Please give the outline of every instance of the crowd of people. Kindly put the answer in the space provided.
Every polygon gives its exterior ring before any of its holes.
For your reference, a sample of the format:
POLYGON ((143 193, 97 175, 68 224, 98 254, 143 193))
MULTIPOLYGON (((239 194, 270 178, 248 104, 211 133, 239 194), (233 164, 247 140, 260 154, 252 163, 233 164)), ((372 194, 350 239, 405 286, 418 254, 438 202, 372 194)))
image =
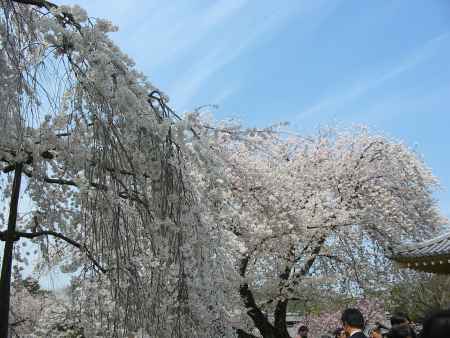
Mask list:
MULTIPOLYGON (((380 323, 373 325, 366 325, 366 322, 361 311, 355 308, 349 308, 344 310, 341 317, 342 327, 337 328, 333 334, 335 338, 450 338, 450 309, 446 310, 442 310, 434 313, 424 320, 420 332, 416 333, 415 325, 405 313, 396 313, 390 319, 390 328, 380 323)), ((302 324, 298 329, 298 334, 295 338, 308 338, 308 327, 302 324)), ((325 335, 319 338, 332 338, 332 336, 325 335)))

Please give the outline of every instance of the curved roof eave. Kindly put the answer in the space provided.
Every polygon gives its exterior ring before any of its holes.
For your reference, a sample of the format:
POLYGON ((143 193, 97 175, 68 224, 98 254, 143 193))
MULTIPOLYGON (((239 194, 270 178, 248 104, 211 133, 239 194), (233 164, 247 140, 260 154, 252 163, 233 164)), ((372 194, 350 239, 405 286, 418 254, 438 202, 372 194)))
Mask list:
POLYGON ((437 273, 443 273, 450 274, 450 231, 435 238, 418 243, 407 244, 394 248, 394 252, 390 258, 397 262, 403 267, 406 267, 421 271, 437 273))

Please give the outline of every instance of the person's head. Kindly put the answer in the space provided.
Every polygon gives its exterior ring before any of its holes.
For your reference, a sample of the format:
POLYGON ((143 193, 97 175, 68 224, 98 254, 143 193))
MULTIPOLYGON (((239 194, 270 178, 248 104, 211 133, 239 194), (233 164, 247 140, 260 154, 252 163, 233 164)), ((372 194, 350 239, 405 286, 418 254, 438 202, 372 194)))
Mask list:
POLYGON ((398 324, 393 326, 389 332, 388 335, 389 338, 414 338, 415 334, 409 323, 404 323, 402 324, 398 324))
POLYGON ((298 329, 298 335, 301 337, 307 337, 308 333, 308 331, 309 331, 307 326, 305 325, 301 325, 298 329))
POLYGON ((369 338, 382 338, 381 328, 378 326, 374 326, 369 332, 369 338))
POLYGON ((333 333, 334 337, 337 338, 346 338, 346 335, 344 329, 341 327, 337 328, 333 333))
POLYGON ((342 314, 341 319, 345 332, 350 335, 353 331, 358 329, 362 330, 364 327, 364 318, 362 314, 358 309, 354 308, 349 308, 345 310, 344 310, 342 314))
POLYGON ((446 310, 443 310, 436 312, 427 318, 423 323, 423 327, 422 332, 420 338, 448 338, 450 330, 450 309, 446 310))
POLYGON ((409 317, 406 313, 401 312, 397 312, 393 314, 390 319, 391 325, 392 326, 403 324, 409 324, 411 321, 409 317))

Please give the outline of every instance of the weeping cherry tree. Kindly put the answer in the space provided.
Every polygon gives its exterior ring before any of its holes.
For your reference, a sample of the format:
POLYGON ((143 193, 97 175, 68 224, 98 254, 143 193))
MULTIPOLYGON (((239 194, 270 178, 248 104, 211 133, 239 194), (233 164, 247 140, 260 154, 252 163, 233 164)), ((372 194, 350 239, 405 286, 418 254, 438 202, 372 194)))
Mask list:
POLYGON ((6 337, 8 332, 9 302, 14 251, 17 264, 25 260, 15 243, 19 240, 30 240, 39 246, 41 255, 49 265, 58 265, 82 279, 84 283, 103 286, 107 293, 100 295, 91 294, 86 323, 90 323, 106 337, 120 337, 136 332, 153 337, 216 337, 227 334, 221 318, 225 315, 221 305, 220 269, 221 253, 216 251, 217 229, 203 222, 198 198, 186 171, 185 156, 192 150, 185 138, 193 133, 188 123, 177 118, 167 106, 167 98, 140 73, 136 71, 132 60, 120 51, 107 34, 117 30, 109 21, 89 18, 84 10, 78 7, 59 6, 44 0, 0 0, 0 157, 1 187, 5 211, 0 215, 9 217, 0 238, 5 244, 0 285, 0 336, 6 337))

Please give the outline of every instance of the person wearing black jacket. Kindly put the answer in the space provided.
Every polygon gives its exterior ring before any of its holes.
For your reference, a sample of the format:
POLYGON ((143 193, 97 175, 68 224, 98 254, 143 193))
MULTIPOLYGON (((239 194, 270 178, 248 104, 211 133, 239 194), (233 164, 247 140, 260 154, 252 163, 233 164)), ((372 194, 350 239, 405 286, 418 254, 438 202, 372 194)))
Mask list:
MULTIPOLYGON (((393 329, 398 326, 405 327, 403 326, 407 326, 409 327, 408 334, 409 334, 411 338, 416 338, 417 336, 414 329, 412 325, 412 323, 409 317, 406 313, 400 312, 398 312, 391 316, 390 320, 391 324, 391 328, 393 329)), ((401 331, 406 329, 400 329, 400 331, 401 331)))
POLYGON ((387 336, 389 338, 415 338, 415 333, 408 323, 404 323, 402 324, 398 324, 393 326, 389 332, 387 336))
POLYGON ((420 337, 423 338, 448 338, 450 335, 450 309, 446 310, 441 310, 432 314, 425 320, 423 324, 423 328, 420 337))
POLYGON ((349 308, 344 310, 342 314, 341 319, 343 326, 348 338, 368 338, 363 332, 365 321, 364 323, 364 318, 362 314, 358 309, 354 308, 349 308))

